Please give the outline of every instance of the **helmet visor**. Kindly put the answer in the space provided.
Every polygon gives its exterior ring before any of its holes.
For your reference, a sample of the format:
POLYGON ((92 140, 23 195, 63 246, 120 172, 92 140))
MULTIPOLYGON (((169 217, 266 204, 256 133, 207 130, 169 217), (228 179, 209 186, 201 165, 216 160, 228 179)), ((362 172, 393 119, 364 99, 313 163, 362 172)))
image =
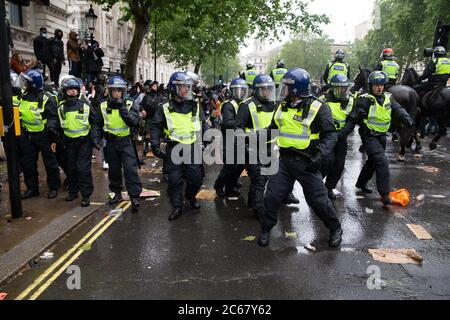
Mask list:
POLYGON ((13 84, 13 87, 20 89, 25 89, 28 82, 28 80, 24 73, 21 73, 15 80, 13 84))
POLYGON ((194 99, 192 88, 192 83, 184 82, 186 83, 182 83, 176 84, 176 93, 175 91, 176 96, 183 100, 183 101, 192 100, 194 99))
POLYGON ((231 95, 234 98, 242 101, 248 97, 248 87, 243 85, 235 85, 237 86, 232 86, 230 87, 231 95))
POLYGON ((337 99, 340 100, 346 100, 349 98, 351 86, 350 87, 350 83, 331 83, 332 91, 333 96, 337 99))
POLYGON ((281 84, 279 86, 277 94, 277 101, 282 101, 288 98, 289 96, 289 84, 285 83, 286 82, 281 82, 281 84))
POLYGON ((254 92, 257 98, 262 101, 267 102, 275 102, 276 100, 276 92, 275 83, 265 83, 263 84, 258 84, 254 86, 254 92))

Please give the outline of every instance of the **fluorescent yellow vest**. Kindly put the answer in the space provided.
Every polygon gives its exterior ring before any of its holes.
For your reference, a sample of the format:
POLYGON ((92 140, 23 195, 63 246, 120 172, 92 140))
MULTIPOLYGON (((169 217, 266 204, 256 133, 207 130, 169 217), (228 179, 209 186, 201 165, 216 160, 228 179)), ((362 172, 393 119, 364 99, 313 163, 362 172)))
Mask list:
POLYGON ((64 112, 64 101, 58 106, 58 116, 65 135, 70 138, 75 138, 84 137, 88 135, 91 127, 89 123, 89 119, 90 109, 89 105, 85 104, 83 106, 83 114, 76 110, 68 112, 64 112))
POLYGON ((253 82, 257 75, 256 71, 253 69, 249 69, 251 70, 246 70, 244 73, 246 82, 250 87, 253 83, 253 82))
POLYGON ((277 68, 272 70, 272 76, 276 85, 278 86, 281 82, 282 79, 284 75, 287 71, 287 69, 283 68, 277 68))
POLYGON ((341 75, 347 76, 348 72, 348 67, 346 63, 336 62, 330 62, 329 65, 329 72, 327 82, 330 85, 332 77, 338 74, 343 74, 341 75))
POLYGON ((273 117, 274 111, 268 112, 260 111, 259 113, 256 105, 252 100, 248 105, 253 125, 253 128, 245 128, 245 132, 255 132, 261 129, 263 129, 269 127, 271 123, 273 117))
POLYGON ((384 72, 390 80, 395 80, 398 78, 397 77, 399 66, 395 61, 385 60, 381 62, 382 68, 382 72, 384 72))
POLYGON ((375 97, 371 95, 367 94, 362 95, 362 97, 366 97, 371 99, 371 104, 368 116, 369 117, 363 121, 369 129, 381 133, 386 133, 389 129, 391 122, 391 111, 392 113, 391 104, 391 93, 384 93, 385 97, 383 105, 379 105, 375 97))
POLYGON ((227 103, 231 103, 233 106, 235 110, 236 115, 237 114, 239 106, 237 102, 235 100, 231 99, 227 100, 221 103, 219 108, 221 112, 222 110, 222 106, 227 103))
POLYGON ((436 63, 436 70, 434 74, 432 75, 450 75, 450 59, 448 58, 439 58, 434 60, 436 63), (436 61, 437 59, 437 63, 436 61))
MULTIPOLYGON (((111 134, 121 137, 125 137, 131 134, 130 128, 123 120, 118 109, 109 109, 111 113, 108 113, 108 106, 107 101, 102 102, 100 107, 104 123, 103 130, 111 134)), ((127 109, 130 110, 133 102, 127 100, 127 109)))
POLYGON ((303 110, 297 110, 297 108, 290 108, 286 111, 282 111, 283 103, 277 109, 275 117, 275 122, 279 129, 278 144, 281 148, 294 148, 299 150, 303 150, 309 147, 311 140, 315 140, 319 139, 319 133, 313 134, 312 135, 310 127, 323 103, 317 100, 310 105, 310 109, 306 118, 304 120, 302 117, 303 110))
POLYGON ((45 124, 47 123, 47 119, 42 119, 42 114, 45 110, 45 106, 49 98, 45 95, 43 97, 42 103, 29 101, 22 99, 19 106, 20 117, 22 125, 28 132, 42 132, 45 128, 45 124))
POLYGON ((166 120, 167 128, 163 130, 172 141, 176 141, 183 144, 193 144, 197 139, 197 133, 201 131, 200 118, 200 108, 198 104, 196 106, 197 108, 195 117, 192 115, 192 111, 186 114, 179 113, 172 110, 170 110, 170 106, 169 101, 163 105, 163 109, 166 120))
POLYGON ((331 109, 333 118, 335 123, 336 129, 338 131, 343 129, 345 125, 346 119, 348 115, 351 111, 353 107, 354 102, 354 98, 350 95, 348 103, 345 109, 344 110, 341 106, 342 102, 331 102, 327 101, 327 103, 331 109))

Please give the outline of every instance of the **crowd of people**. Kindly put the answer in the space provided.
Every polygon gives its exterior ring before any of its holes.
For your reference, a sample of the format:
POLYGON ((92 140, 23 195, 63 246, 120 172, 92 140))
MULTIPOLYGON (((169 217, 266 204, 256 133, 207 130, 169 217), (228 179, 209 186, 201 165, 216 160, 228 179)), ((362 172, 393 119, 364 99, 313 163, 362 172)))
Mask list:
MULTIPOLYGON (((381 62, 380 69, 370 73, 365 93, 351 92, 350 72, 342 51, 336 52, 335 60, 327 65, 324 75, 326 87, 316 91, 307 70, 299 68, 286 69, 282 59, 270 75, 258 74, 251 65, 227 86, 221 84, 208 88, 201 85, 198 75, 190 72, 174 72, 166 85, 150 80, 129 85, 121 76, 101 77, 101 48, 90 40, 82 48, 74 32, 67 44, 70 73, 60 78, 61 64, 65 63, 61 30, 56 30, 54 39, 47 40, 45 28, 41 28, 41 34, 35 41, 36 59, 25 64, 18 53, 14 53, 11 65, 11 79, 14 93, 13 104, 19 108, 22 132, 18 139, 20 163, 26 187, 21 199, 39 197, 38 156, 41 152, 47 176, 48 199, 56 198, 61 184, 60 167, 65 173, 67 190, 66 201, 74 201, 81 193, 81 206, 89 206, 94 187, 91 168, 93 148, 102 152, 104 169, 108 170, 109 188, 115 194, 108 203, 112 205, 122 201, 123 179, 134 210, 139 210, 142 187, 138 170, 150 150, 163 161, 163 172, 172 209, 168 220, 174 221, 183 214, 183 198, 195 210, 201 208, 196 197, 205 173, 203 162, 195 159, 197 153, 215 140, 204 138, 209 129, 221 129, 223 166, 213 186, 219 197, 241 196, 239 179, 243 170, 247 170, 250 180, 248 204, 261 226, 258 244, 265 247, 269 244, 270 232, 277 222, 277 214, 282 203, 299 203, 292 193, 295 180, 301 184, 307 203, 330 231, 329 245, 336 248, 341 242, 343 233, 333 202, 338 194, 336 186, 343 173, 347 151, 347 138, 357 124, 368 159, 354 185, 363 193, 373 193, 367 184, 375 174, 377 190, 384 205, 391 205, 389 167, 385 153, 387 133, 394 117, 407 127, 413 127, 414 121, 386 89, 397 75, 395 63, 381 62), (263 162, 260 156, 261 148, 268 154, 278 153, 279 166, 273 174, 263 173, 269 164, 263 162), (245 145, 245 162, 239 164, 236 158, 240 137, 245 145), (257 139, 256 161, 251 161, 251 139, 257 139), (52 85, 45 86, 45 67, 49 67, 52 85), (81 75, 83 58, 86 63, 87 77, 83 82, 81 75), (232 143, 225 137, 231 129, 233 136, 232 143), (141 156, 136 145, 141 140, 143 144, 141 156), (182 156, 181 162, 174 158, 177 154, 182 156)), ((437 70, 450 73, 450 59, 435 61, 437 70)))

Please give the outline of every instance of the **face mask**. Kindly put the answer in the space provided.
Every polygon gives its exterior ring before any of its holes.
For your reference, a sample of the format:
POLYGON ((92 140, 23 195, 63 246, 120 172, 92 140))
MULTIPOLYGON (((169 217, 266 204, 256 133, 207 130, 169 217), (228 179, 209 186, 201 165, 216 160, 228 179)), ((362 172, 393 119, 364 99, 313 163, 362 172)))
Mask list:
POLYGON ((41 33, 42 37, 47 38, 47 33, 41 33))

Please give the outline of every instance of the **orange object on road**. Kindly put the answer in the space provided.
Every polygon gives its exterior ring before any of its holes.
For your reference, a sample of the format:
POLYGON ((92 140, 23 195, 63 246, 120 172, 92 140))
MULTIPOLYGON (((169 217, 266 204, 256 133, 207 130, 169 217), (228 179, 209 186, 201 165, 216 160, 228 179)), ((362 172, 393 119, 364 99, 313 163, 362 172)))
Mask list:
POLYGON ((408 190, 404 189, 399 189, 389 193, 390 198, 393 204, 398 205, 400 205, 404 207, 407 206, 410 200, 410 194, 408 190))
POLYGON ((7 294, 8 293, 0 292, 0 300, 4 300, 6 298, 7 294))

